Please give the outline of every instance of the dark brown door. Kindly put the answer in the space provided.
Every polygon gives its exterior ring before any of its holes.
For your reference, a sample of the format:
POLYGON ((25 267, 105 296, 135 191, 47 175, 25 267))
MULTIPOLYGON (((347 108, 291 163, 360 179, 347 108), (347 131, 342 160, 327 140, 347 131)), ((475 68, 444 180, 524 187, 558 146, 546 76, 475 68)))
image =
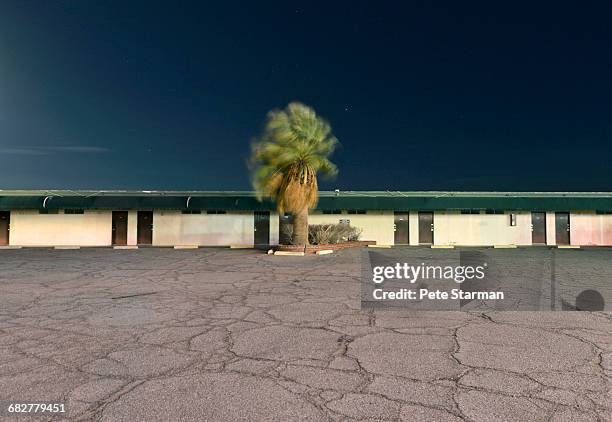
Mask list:
POLYGON ((546 244, 546 214, 543 212, 532 212, 532 244, 546 244))
POLYGON ((433 212, 419 212, 419 244, 433 244, 434 240, 434 227, 433 212))
POLYGON ((394 212, 394 244, 399 245, 404 245, 409 244, 409 214, 406 212, 394 212))
POLYGON ((556 245, 570 245, 570 222, 569 213, 565 212, 556 212, 555 215, 555 221, 556 245))
POLYGON ((127 229, 128 211, 112 211, 112 245, 127 245, 127 229))
POLYGON ((140 245, 148 245, 152 244, 153 228, 153 211, 138 211, 137 224, 137 243, 140 245))
POLYGON ((0 211, 0 245, 8 245, 9 243, 10 216, 10 211, 0 211))
POLYGON ((269 245, 270 241, 269 242, 270 212, 254 212, 254 241, 255 245, 269 245))

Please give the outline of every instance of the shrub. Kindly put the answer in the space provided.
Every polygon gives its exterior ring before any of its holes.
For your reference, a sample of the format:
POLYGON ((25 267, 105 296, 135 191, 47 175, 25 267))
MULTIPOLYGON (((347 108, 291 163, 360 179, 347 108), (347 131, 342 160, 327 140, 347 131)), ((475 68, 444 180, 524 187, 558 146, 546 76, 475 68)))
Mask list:
POLYGON ((309 225, 309 242, 312 244, 327 244, 331 243, 333 225, 309 225))
POLYGON ((344 242, 356 241, 360 238, 362 231, 360 228, 353 227, 348 224, 321 224, 317 225, 309 225, 309 242, 312 244, 332 244, 344 242))
POLYGON ((292 244, 293 236, 293 224, 282 224, 280 227, 280 243, 289 245, 292 244))

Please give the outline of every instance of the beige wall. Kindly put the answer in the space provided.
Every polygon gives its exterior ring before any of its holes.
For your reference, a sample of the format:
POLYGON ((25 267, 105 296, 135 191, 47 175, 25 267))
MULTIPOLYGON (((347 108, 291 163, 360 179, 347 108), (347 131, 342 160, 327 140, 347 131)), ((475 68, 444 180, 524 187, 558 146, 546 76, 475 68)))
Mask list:
POLYGON ((127 245, 137 245, 137 211, 128 211, 127 234, 127 245))
POLYGON ((278 245, 279 241, 279 214, 275 212, 271 212, 270 215, 270 244, 273 245, 278 245))
POLYGON ((252 245, 254 241, 254 218, 252 212, 219 214, 183 214, 179 211, 155 211, 153 219, 153 245, 159 246, 192 245, 224 246, 231 245, 252 245))
POLYGON ((581 213, 570 213, 570 241, 572 245, 589 245, 612 246, 612 214, 602 215, 598 215, 594 212, 585 212, 581 213))
POLYGON ((414 211, 409 213, 409 245, 419 245, 419 227, 418 212, 414 211))
MULTIPOLYGON (((555 219, 555 212, 546 212, 546 245, 556 245, 555 219)), ((571 225, 571 219, 570 222, 571 225)))
POLYGON ((531 245, 531 214, 527 212, 516 212, 516 226, 511 226, 509 213, 497 215, 489 214, 462 214, 458 211, 435 211, 434 216, 434 244, 439 245, 463 245, 476 246, 499 245, 531 245))
MULTIPOLYGON (((18 246, 109 246, 111 241, 112 212, 107 211, 86 210, 84 214, 39 214, 38 210, 11 211, 10 244, 18 246)), ((223 246, 236 244, 252 245, 254 240, 253 231, 254 218, 252 212, 240 212, 224 214, 182 214, 178 211, 154 211, 153 244, 158 246, 197 245, 223 246)), ((516 244, 517 245, 531 245, 531 212, 517 212, 517 226, 510 226, 508 213, 501 215, 479 214, 464 215, 457 211, 435 211, 434 216, 434 242, 438 245, 453 245, 482 246, 516 244)), ((393 226, 394 220, 394 211, 371 211, 366 214, 324 214, 314 211, 310 216, 309 224, 336 224, 341 219, 349 219, 351 225, 362 229, 361 239, 375 241, 381 244, 394 244, 393 226)), ((573 245, 591 245, 612 246, 612 215, 597 215, 593 212, 573 212, 570 216, 570 238, 573 245)), ((136 245, 137 223, 137 211, 128 211, 128 244, 136 245)), ((418 212, 409 213, 410 245, 418 245, 418 212)), ((555 212, 547 212, 547 244, 555 245, 555 212)), ((270 244, 278 244, 278 213, 270 213, 270 244)))
POLYGON ((59 214, 39 214, 38 210, 11 211, 10 234, 9 241, 11 245, 26 246, 107 246, 111 244, 112 215, 110 211, 92 211, 86 210, 84 214, 65 214, 60 210, 59 214))
POLYGON ((349 219, 351 225, 362 229, 361 240, 373 240, 380 244, 385 244, 392 245, 394 242, 393 223, 394 225, 394 213, 391 211, 368 211, 367 214, 325 214, 315 211, 309 217, 309 224, 338 224, 340 219, 349 219))

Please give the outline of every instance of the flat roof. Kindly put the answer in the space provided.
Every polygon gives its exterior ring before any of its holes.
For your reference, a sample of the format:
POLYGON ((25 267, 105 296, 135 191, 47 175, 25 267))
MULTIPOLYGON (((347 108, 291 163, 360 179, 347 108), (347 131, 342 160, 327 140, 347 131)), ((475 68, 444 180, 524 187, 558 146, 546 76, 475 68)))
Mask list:
MULTIPOLYGON (((565 211, 590 210, 612 211, 612 192, 550 192, 414 191, 321 191, 317 209, 322 210, 351 209, 360 210, 407 210, 482 209, 520 210, 543 211, 547 210, 565 211)), ((193 191, 153 190, 0 190, 0 209, 34 209, 47 208, 51 209, 74 208, 97 209, 220 209, 240 211, 252 211, 275 210, 275 202, 268 200, 259 201, 254 191, 193 191)))
MULTIPOLYGON (((407 197, 442 197, 446 196, 457 197, 592 197, 612 197, 612 192, 549 192, 539 191, 529 192, 507 191, 388 191, 319 191, 320 197, 335 196, 386 197, 402 196, 407 197)), ((0 190, 0 196, 98 196, 236 196, 253 197, 257 194, 253 191, 229 191, 165 190, 55 190, 51 189, 45 190, 0 190)))

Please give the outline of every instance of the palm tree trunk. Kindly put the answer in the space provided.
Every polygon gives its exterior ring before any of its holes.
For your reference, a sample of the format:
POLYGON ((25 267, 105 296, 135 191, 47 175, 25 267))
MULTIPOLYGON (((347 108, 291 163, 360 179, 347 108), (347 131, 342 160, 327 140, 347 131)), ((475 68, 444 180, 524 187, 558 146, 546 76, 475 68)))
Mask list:
POLYGON ((308 208, 304 208, 296 213, 294 213, 293 219, 293 245, 308 245, 308 208))

